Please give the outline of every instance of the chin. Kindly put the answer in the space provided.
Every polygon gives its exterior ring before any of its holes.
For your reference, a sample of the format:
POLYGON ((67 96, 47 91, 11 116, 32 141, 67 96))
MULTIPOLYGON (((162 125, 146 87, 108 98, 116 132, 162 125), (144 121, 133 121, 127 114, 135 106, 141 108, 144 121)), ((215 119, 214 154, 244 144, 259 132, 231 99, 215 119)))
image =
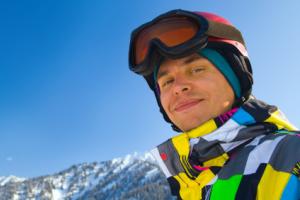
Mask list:
POLYGON ((175 123, 181 130, 185 132, 188 131, 189 131, 198 127, 202 125, 211 119, 201 119, 193 117, 193 118, 186 119, 184 123, 175 123))

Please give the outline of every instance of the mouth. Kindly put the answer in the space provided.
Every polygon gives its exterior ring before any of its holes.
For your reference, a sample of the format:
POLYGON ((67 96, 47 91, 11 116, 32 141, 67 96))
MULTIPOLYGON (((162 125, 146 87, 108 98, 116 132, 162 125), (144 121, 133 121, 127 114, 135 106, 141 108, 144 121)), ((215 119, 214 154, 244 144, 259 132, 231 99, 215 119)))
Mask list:
POLYGON ((175 112, 182 112, 190 109, 197 105, 205 99, 197 99, 195 100, 189 100, 181 102, 176 105, 174 109, 175 112))

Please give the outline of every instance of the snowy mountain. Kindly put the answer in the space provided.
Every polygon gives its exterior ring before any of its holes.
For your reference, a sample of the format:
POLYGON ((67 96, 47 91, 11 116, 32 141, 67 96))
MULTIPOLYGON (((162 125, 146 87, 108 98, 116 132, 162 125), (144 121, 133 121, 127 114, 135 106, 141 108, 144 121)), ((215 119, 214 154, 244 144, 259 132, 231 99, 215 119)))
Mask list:
POLYGON ((138 199, 172 199, 169 188, 164 176, 155 162, 151 154, 147 153, 143 155, 134 154, 124 157, 102 162, 86 163, 74 165, 67 169, 56 174, 29 179, 18 178, 14 176, 4 177, 0 177, 0 200, 95 200, 110 199, 114 200, 127 199, 133 200, 138 199))

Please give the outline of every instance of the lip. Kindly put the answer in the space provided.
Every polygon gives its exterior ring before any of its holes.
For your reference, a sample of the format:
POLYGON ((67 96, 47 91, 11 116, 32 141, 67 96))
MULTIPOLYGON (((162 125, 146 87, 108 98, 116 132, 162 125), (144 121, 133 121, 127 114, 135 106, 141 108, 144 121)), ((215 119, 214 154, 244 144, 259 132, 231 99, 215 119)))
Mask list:
POLYGON ((202 99, 195 99, 191 100, 188 100, 182 101, 175 105, 174 110, 174 111, 178 112, 182 112, 187 110, 195 106, 201 102, 202 101, 204 100, 202 99))

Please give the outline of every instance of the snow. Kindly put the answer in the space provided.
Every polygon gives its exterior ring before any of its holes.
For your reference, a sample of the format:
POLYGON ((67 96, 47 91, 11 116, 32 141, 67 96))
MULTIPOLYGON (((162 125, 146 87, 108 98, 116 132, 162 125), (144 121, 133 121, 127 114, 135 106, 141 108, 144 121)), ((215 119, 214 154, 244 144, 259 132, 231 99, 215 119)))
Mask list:
POLYGON ((156 162, 152 154, 148 152, 142 154, 137 152, 132 153, 134 154, 129 154, 127 155, 123 158, 117 158, 112 160, 112 164, 116 165, 120 165, 113 171, 113 173, 117 173, 126 167, 130 165, 135 161, 137 160, 146 161, 154 163, 156 162))
POLYGON ((61 190, 55 189, 52 191, 53 199, 54 200, 63 200, 64 196, 65 196, 61 190))
POLYGON ((12 200, 19 200, 19 195, 15 194, 14 193, 12 200))
POLYGON ((145 177, 146 179, 150 178, 159 172, 160 171, 156 168, 155 168, 151 170, 146 173, 145 177))
POLYGON ((126 155, 124 159, 120 162, 114 164, 118 164, 120 165, 116 167, 114 171, 113 169, 113 173, 117 173, 123 169, 131 163, 133 162, 135 155, 126 155))
POLYGON ((115 158, 113 159, 112 160, 112 164, 114 165, 120 163, 122 160, 122 158, 115 158))
POLYGON ((117 183, 113 182, 107 185, 103 188, 102 187, 102 191, 104 191, 104 192, 108 190, 113 187, 113 186, 117 183))
POLYGON ((108 172, 99 173, 97 177, 95 175, 99 170, 101 168, 100 165, 96 165, 93 170, 84 172, 86 173, 84 174, 87 175, 85 182, 82 182, 81 185, 84 185, 84 189, 79 191, 80 190, 75 191, 77 192, 76 194, 72 196, 72 200, 73 198, 74 200, 78 198, 82 195, 88 191, 93 189, 99 182, 102 178, 108 174, 108 172))
POLYGON ((154 157, 150 152, 146 152, 143 156, 142 158, 141 156, 141 160, 146 161, 152 162, 156 162, 155 158, 154 157))
MULTIPOLYGON (((95 162, 90 164, 86 163, 81 164, 72 166, 68 169, 50 176, 45 177, 40 180, 37 178, 31 183, 30 187, 30 191, 28 194, 28 188, 24 186, 17 188, 13 197, 15 200, 19 200, 30 196, 35 198, 36 196, 41 194, 44 190, 50 186, 51 190, 49 192, 43 193, 43 198, 50 198, 53 200, 57 200, 70 199, 74 200, 79 198, 87 192, 91 191, 98 185, 100 181, 113 173, 117 173, 121 171, 126 168, 126 170, 133 170, 138 169, 141 164, 140 160, 150 162, 155 161, 153 157, 150 153, 146 153, 142 154, 136 152, 121 158, 116 158, 108 162, 103 162, 99 163, 95 162)), ((9 182, 21 182, 27 180, 24 178, 20 178, 13 176, 7 177, 0 177, 0 187, 3 186, 9 182)), ((111 190, 120 183, 113 181, 105 185, 100 189, 104 192, 111 190)), ((145 172, 145 179, 151 178, 160 171, 156 168, 145 172)))
POLYGON ((14 176, 10 176, 6 177, 0 177, 0 186, 3 186, 7 183, 11 181, 12 182, 22 182, 26 180, 25 178, 22 178, 14 176))

